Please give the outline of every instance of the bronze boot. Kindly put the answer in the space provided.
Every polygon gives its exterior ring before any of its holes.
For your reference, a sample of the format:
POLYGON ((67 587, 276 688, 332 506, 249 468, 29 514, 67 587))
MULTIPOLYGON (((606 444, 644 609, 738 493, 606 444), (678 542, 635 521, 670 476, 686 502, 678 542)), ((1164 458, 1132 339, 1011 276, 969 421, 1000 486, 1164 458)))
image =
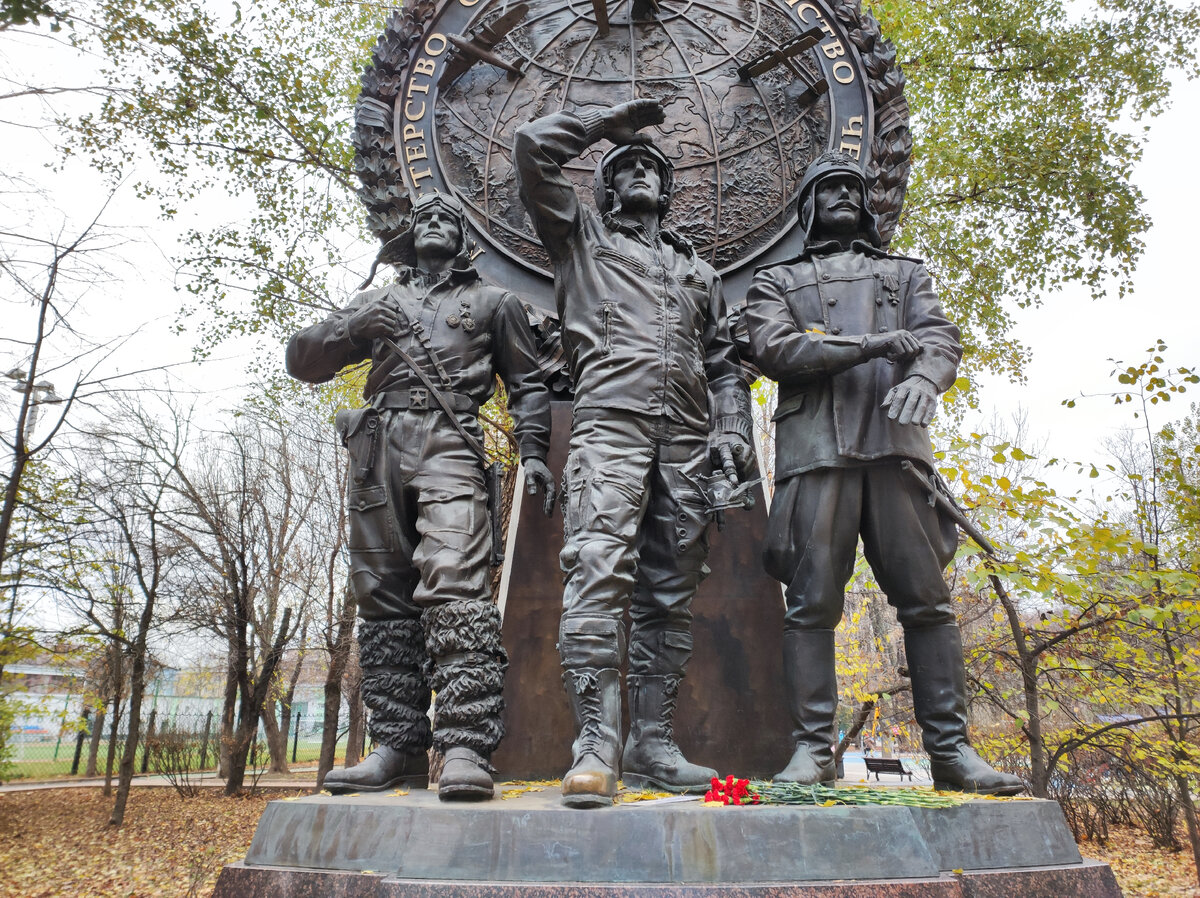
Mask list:
POLYGON ((501 641, 501 622, 498 609, 488 601, 457 600, 427 608, 423 613, 427 649, 432 662, 431 682, 436 695, 433 735, 434 745, 443 753, 445 764, 438 781, 438 795, 441 800, 483 800, 493 797, 494 791, 489 760, 503 736, 503 688, 507 657, 501 641))
POLYGON ((956 623, 935 627, 906 629, 904 636, 913 692, 914 713, 922 729, 924 746, 930 758, 934 787, 940 790, 969 792, 988 795, 1014 795, 1024 790, 1025 785, 1019 777, 997 771, 984 761, 969 744, 967 736, 966 682, 960 634, 956 623))
POLYGON ((351 768, 329 771, 323 782, 323 789, 335 794, 354 792, 378 792, 400 787, 424 788, 428 781, 428 755, 426 751, 404 752, 380 743, 363 761, 351 768))
POLYGON ((566 669, 563 678, 572 708, 577 735, 572 747, 573 764, 562 780, 562 800, 567 807, 582 808, 610 806, 616 794, 619 774, 619 740, 621 720, 620 673, 615 669, 566 669))
POLYGON ((718 775, 715 770, 688 762, 674 739, 673 720, 680 677, 676 675, 646 676, 630 674, 627 678, 630 707, 630 729, 622 757, 623 781, 627 787, 672 792, 702 792, 710 787, 711 780, 718 775))
POLYGON ((494 785, 492 775, 495 772, 488 759, 471 749, 463 746, 456 746, 447 750, 444 756, 445 763, 438 779, 438 798, 444 801, 449 800, 470 801, 491 799, 494 794, 494 785))
POLYGON ((783 637, 783 659, 789 706, 793 727, 794 753, 785 769, 773 778, 778 782, 793 782, 808 785, 836 782, 836 771, 833 758, 834 718, 837 702, 837 690, 835 660, 835 635, 833 630, 786 630, 783 637))

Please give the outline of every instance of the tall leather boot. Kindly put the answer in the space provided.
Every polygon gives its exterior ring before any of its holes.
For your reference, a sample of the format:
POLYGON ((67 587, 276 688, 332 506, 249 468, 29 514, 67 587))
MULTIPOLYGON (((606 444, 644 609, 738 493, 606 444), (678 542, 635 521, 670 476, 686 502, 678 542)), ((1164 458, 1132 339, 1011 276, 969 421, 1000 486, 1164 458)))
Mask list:
POLYGON ((717 775, 716 770, 688 762, 674 739, 673 724, 678 689, 681 677, 677 675, 646 676, 630 674, 627 679, 630 708, 630 730, 622 756, 623 780, 628 787, 643 789, 659 789, 671 792, 703 792, 717 775))
POLYGON ((790 714, 793 724, 794 753, 785 769, 773 778, 778 782, 792 782, 804 784, 833 783, 837 777, 833 759, 834 719, 837 703, 837 688, 835 658, 835 632, 827 629, 787 630, 783 636, 783 659, 790 714))
POLYGON ((501 621, 498 609, 488 601, 454 601, 427 608, 423 613, 427 650, 433 662, 432 687, 437 694, 432 742, 443 754, 445 763, 438 781, 438 795, 441 800, 487 800, 494 796, 493 769, 489 760, 504 734, 502 719, 504 674, 507 667, 507 656, 501 642, 501 621))
POLYGON ((996 771, 981 758, 969 744, 967 734, 966 681, 960 633, 956 623, 935 627, 906 629, 904 636, 912 685, 915 716, 922 729, 924 746, 930 758, 934 787, 939 790, 962 791, 988 795, 1014 795, 1024 790, 1024 783, 1016 776, 996 771))
POLYGON ((580 668, 564 670, 563 679, 572 709, 577 735, 572 747, 572 766, 562 780, 562 800, 567 807, 582 808, 610 806, 616 794, 619 774, 619 762, 621 715, 620 672, 614 668, 593 669, 580 668))
POLYGON ((360 621, 358 635, 362 672, 362 694, 364 702, 371 711, 368 727, 377 747, 361 762, 352 768, 331 771, 323 780, 323 787, 333 793, 382 791, 401 786, 424 788, 428 778, 428 749, 431 743, 430 726, 427 713, 430 703, 430 687, 425 675, 424 635, 420 619, 360 621))

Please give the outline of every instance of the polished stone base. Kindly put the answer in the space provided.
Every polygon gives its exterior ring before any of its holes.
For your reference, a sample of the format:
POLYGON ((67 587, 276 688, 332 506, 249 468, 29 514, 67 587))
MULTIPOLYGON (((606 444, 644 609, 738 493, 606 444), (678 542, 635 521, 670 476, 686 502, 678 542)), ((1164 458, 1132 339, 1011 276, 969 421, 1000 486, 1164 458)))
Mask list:
POLYGON ((323 895, 341 898, 552 898, 623 898, 635 895, 694 898, 722 895, 768 898, 1119 898, 1121 893, 1108 866, 1082 860, 1055 802, 978 800, 949 810, 896 807, 777 807, 705 808, 697 802, 641 802, 585 812, 562 807, 554 790, 470 805, 440 803, 433 792, 419 790, 407 795, 320 796, 268 804, 245 862, 224 869, 215 898, 282 898, 323 895))

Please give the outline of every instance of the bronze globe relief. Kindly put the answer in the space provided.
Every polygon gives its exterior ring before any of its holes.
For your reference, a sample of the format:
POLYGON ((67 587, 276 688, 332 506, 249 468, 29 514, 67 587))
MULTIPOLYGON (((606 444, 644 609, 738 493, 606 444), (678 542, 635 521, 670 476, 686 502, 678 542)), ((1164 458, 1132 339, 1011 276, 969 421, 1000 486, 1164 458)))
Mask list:
MULTIPOLYGON (((514 131, 525 121, 563 109, 581 112, 642 96, 662 101, 668 119, 649 134, 676 164, 676 186, 668 224, 688 238, 723 277, 731 300, 743 296, 756 267, 788 258, 801 248, 794 201, 805 166, 827 149, 842 149, 855 155, 869 179, 885 242, 895 230, 909 169, 910 140, 902 77, 875 21, 852 3, 769 0, 664 0, 659 4, 627 0, 601 5, 599 0, 532 0, 519 4, 497 0, 430 2, 423 0, 392 14, 363 76, 363 90, 356 109, 355 162, 370 229, 385 242, 404 228, 413 198, 435 190, 455 194, 466 208, 475 246, 474 262, 483 274, 548 312, 554 311, 552 273, 519 199, 511 158, 514 131)), ((583 195, 588 195, 601 146, 570 165, 568 175, 583 195)))

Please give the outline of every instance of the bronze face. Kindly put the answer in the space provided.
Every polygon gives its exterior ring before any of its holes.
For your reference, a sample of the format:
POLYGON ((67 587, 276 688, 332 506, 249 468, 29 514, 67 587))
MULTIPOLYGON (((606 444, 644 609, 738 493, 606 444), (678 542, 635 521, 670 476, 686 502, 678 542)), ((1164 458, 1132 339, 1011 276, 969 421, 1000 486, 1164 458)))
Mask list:
POLYGON ((461 233, 455 217, 445 209, 435 206, 419 213, 413 229, 414 245, 418 258, 451 258, 457 254, 461 239, 461 233))
POLYGON ((833 237, 858 233, 860 225, 863 200, 861 188, 854 178, 833 176, 817 184, 815 196, 816 226, 815 230, 819 235, 833 237))
POLYGON ((649 154, 635 150, 619 158, 613 167, 612 186, 617 196, 621 211, 628 213, 657 212, 661 187, 661 179, 656 163, 649 154))

